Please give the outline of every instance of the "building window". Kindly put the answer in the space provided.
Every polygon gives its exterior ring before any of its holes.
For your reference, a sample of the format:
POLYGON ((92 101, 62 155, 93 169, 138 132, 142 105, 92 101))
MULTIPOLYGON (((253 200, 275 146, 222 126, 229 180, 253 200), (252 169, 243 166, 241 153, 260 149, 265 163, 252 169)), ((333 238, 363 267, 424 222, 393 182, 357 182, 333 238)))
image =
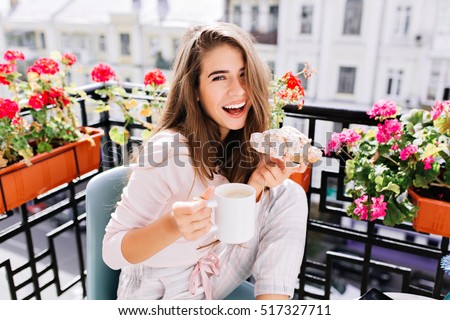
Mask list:
POLYGON ((172 41, 173 46, 173 50, 174 54, 175 55, 178 50, 179 45, 180 43, 180 39, 178 38, 174 38, 172 41))
POLYGON ((389 70, 387 88, 387 95, 391 96, 392 97, 396 97, 400 96, 401 83, 402 81, 403 75, 403 71, 401 70, 389 70))
POLYGON ((354 67, 340 67, 339 76, 338 89, 338 93, 346 93, 353 94, 354 92, 354 87, 356 75, 356 68, 354 67))
POLYGON ((270 6, 269 11, 269 32, 276 32, 278 27, 278 6, 270 6))
POLYGON ((42 31, 40 34, 41 46, 41 48, 44 49, 46 48, 46 42, 45 35, 42 31))
POLYGON ((121 52, 122 55, 127 56, 131 54, 130 51, 130 34, 126 33, 120 33, 121 52))
POLYGON ((411 15, 411 7, 409 6, 398 6, 397 8, 397 12, 395 22, 395 27, 394 34, 398 36, 405 36, 408 34, 410 25, 411 15))
POLYGON ((99 35, 98 40, 98 47, 100 52, 106 52, 106 39, 105 35, 99 35))
POLYGON ((241 25, 242 21, 242 17, 241 6, 239 5, 237 5, 233 7, 233 23, 237 25, 241 25))
POLYGON ((301 20, 301 28, 300 33, 303 34, 311 34, 312 32, 312 26, 313 10, 313 6, 311 5, 303 5, 302 8, 300 22, 301 20))
MULTIPOLYGON (((309 89, 308 88, 308 79, 305 78, 303 74, 302 73, 299 77, 302 82, 302 85, 305 90, 309 89)), ((304 68, 305 67, 305 63, 299 63, 297 66, 297 72, 301 72, 304 68)))
POLYGON ((347 35, 359 35, 360 33, 362 14, 362 0, 347 0, 345 10, 344 25, 344 29, 343 33, 347 35))
POLYGON ((20 32, 22 31, 11 31, 6 34, 7 42, 8 46, 15 47, 26 47, 30 49, 36 49, 36 35, 34 32, 30 31, 20 32))
POLYGON ((258 30, 259 12, 259 7, 257 6, 252 6, 251 11, 251 31, 254 32, 258 30))
POLYGON ((440 85, 441 72, 442 64, 442 60, 436 60, 432 62, 430 78, 427 90, 427 100, 436 100, 438 96, 438 88, 440 85))
POLYGON ((275 61, 271 60, 270 60, 266 62, 268 63, 267 64, 272 74, 273 76, 275 72, 275 61))
POLYGON ((159 38, 155 37, 151 37, 150 40, 150 52, 152 56, 156 56, 161 50, 159 38))

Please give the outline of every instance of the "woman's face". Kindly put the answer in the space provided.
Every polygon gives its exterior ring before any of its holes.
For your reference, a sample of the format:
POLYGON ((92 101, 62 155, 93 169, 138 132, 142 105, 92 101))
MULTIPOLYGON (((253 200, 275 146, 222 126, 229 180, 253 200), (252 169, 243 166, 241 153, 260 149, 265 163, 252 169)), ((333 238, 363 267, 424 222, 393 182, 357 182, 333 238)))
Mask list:
POLYGON ((237 130, 244 127, 249 109, 248 97, 245 88, 244 78, 245 68, 243 56, 239 50, 229 45, 223 45, 213 49, 205 54, 201 63, 201 70, 199 82, 199 97, 200 103, 205 112, 219 125, 221 132, 221 140, 225 138, 230 130, 237 130))

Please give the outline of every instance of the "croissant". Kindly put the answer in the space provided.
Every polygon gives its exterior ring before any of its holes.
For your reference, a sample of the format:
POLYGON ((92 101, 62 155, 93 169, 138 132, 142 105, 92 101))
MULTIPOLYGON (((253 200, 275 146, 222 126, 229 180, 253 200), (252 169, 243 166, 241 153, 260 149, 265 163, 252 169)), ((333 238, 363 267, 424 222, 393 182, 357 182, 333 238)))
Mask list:
POLYGON ((299 163, 305 162, 306 163, 314 163, 322 158, 322 151, 318 148, 311 145, 311 139, 293 127, 288 126, 284 126, 279 129, 273 129, 267 130, 261 133, 255 133, 251 134, 250 143, 254 149, 261 153, 268 154, 272 157, 277 158, 281 158, 285 156, 291 161, 299 163))

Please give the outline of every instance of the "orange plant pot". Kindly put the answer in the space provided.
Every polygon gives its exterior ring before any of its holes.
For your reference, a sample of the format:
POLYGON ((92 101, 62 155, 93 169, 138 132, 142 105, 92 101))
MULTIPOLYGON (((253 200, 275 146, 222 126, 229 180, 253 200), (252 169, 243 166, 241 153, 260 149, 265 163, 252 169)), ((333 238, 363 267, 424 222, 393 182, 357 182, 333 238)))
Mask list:
POLYGON ((410 188, 408 191, 412 198, 412 202, 420 208, 413 223, 414 230, 439 235, 446 237, 450 237, 450 203, 423 197, 419 195, 410 188))
POLYGON ((101 142, 101 137, 105 134, 102 129, 83 127, 82 132, 89 133, 95 143, 93 147, 90 142, 85 140, 75 142, 56 148, 50 152, 37 155, 31 158, 32 165, 28 166, 22 162, 16 163, 0 170, 0 214, 17 207, 58 186, 71 181, 77 177, 91 171, 99 168, 101 156, 100 152, 101 142))
POLYGON ((311 176, 311 167, 307 167, 307 169, 302 173, 295 172, 291 174, 289 178, 300 185, 301 186, 302 186, 305 192, 308 192, 310 184, 311 176))

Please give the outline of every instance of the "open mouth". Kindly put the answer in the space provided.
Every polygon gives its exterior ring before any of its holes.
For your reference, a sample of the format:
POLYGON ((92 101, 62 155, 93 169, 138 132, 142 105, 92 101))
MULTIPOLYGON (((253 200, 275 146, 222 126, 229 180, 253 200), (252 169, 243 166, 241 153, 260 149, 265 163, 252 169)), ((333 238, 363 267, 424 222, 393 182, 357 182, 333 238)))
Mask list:
POLYGON ((244 100, 244 102, 237 104, 230 105, 223 107, 223 111, 224 110, 229 114, 233 116, 237 116, 241 115, 244 111, 246 102, 244 100))

